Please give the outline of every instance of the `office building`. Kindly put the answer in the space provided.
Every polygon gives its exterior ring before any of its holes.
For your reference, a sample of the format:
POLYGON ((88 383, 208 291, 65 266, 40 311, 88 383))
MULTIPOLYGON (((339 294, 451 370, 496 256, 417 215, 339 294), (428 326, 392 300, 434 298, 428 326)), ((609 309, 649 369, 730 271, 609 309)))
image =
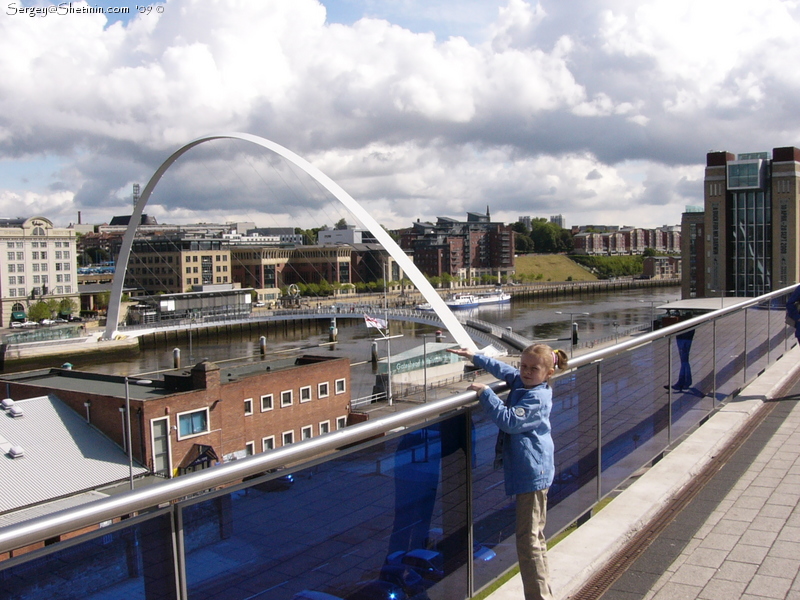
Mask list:
POLYGON ((698 296, 732 296, 753 297, 798 282, 798 182, 800 178, 800 149, 793 147, 773 148, 771 157, 767 151, 735 155, 725 151, 708 152, 704 183, 704 210, 702 248, 685 245, 686 264, 698 263, 697 251, 703 252, 704 274, 690 268, 685 269, 684 294, 695 289, 698 296))
POLYGON ((72 229, 55 227, 51 221, 40 216, 30 218, 0 219, 0 246, 3 250, 0 261, 0 307, 2 323, 7 326, 11 320, 23 320, 32 303, 43 300, 71 298, 78 304, 75 233, 72 229))

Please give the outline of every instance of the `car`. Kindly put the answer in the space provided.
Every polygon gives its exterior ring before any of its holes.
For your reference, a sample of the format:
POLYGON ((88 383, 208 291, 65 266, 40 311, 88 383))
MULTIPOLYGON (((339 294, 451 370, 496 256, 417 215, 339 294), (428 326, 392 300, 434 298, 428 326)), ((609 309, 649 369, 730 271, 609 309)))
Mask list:
POLYGON ((68 321, 67 319, 61 318, 57 318, 53 320, 54 323, 59 324, 67 323, 68 321))
POLYGON ((475 544, 473 547, 473 556, 474 560, 483 562, 487 562, 491 560, 496 557, 496 552, 486 545, 482 544, 475 544))
POLYGON ((420 597, 425 594, 425 590, 432 585, 432 582, 428 582, 414 569, 405 565, 385 565, 380 569, 379 579, 400 586, 410 598, 415 598, 420 597))
POLYGON ((54 320, 45 318, 46 319, 41 319, 39 322, 40 325, 44 325, 47 326, 52 325, 56 322, 54 320))
POLYGON ((443 560, 441 553, 432 550, 422 549, 415 549, 407 552, 397 551, 390 554, 386 560, 386 565, 405 565, 415 570, 420 576, 429 581, 438 582, 444 577, 443 560))
POLYGON ((78 316, 69 316, 68 319, 69 322, 83 322, 83 318, 78 316))
POLYGON ((26 321, 22 322, 22 327, 29 328, 34 328, 39 326, 38 322, 32 321, 26 321))
MULTIPOLYGON (((269 492, 285 491, 290 489, 293 486, 294 478, 292 474, 288 473, 275 478, 254 484, 252 487, 260 491, 269 492)), ((267 474, 275 473, 278 470, 270 470, 265 472, 245 477, 242 481, 248 481, 260 478, 267 474)))
POLYGON ((262 307, 266 306, 265 302, 259 301, 257 302, 255 302, 254 305, 256 307, 262 307))

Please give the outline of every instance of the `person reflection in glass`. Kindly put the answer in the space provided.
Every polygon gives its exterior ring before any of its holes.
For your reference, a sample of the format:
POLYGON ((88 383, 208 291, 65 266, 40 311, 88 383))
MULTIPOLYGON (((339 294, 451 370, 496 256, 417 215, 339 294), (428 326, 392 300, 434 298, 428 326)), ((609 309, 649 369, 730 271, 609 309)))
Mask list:
POLYGON ((690 352, 695 331, 694 329, 682 332, 676 335, 676 341, 680 362, 680 367, 678 381, 671 387, 677 391, 682 391, 691 388, 693 382, 691 366, 689 360, 690 352))

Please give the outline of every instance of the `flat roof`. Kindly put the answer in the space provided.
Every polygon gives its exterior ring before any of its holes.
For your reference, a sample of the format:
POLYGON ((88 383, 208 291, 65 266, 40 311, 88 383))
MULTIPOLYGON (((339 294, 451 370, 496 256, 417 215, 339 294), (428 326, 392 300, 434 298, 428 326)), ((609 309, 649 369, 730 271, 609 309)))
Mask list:
POLYGON ((711 298, 695 298, 679 300, 658 306, 657 309, 668 310, 682 310, 702 312, 708 312, 735 305, 750 300, 750 298, 736 297, 713 297, 711 298))

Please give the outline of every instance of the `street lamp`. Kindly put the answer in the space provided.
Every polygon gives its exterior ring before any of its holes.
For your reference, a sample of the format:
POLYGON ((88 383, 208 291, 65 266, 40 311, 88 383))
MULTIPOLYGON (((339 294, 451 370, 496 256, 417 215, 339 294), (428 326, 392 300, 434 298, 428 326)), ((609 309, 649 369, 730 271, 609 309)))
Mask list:
POLYGON ((571 343, 570 348, 570 358, 572 358, 574 346, 576 339, 577 324, 573 320, 575 315, 582 315, 587 316, 591 313, 585 312, 555 311, 555 314, 565 314, 569 315, 571 328, 571 335, 570 339, 571 343))
POLYGON ((149 385, 153 383, 152 380, 144 379, 131 379, 125 375, 125 402, 126 424, 127 433, 126 434, 126 441, 129 465, 129 477, 130 489, 134 490, 133 461, 133 455, 131 433, 130 395, 130 384, 141 385, 149 385))

